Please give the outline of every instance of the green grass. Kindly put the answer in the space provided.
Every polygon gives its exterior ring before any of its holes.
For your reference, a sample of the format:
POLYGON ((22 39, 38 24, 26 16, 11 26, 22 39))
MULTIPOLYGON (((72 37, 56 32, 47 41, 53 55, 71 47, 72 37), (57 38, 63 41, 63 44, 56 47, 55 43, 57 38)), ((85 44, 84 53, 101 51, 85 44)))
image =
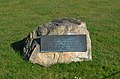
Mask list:
POLYGON ((0 79, 75 79, 75 77, 83 79, 119 79, 120 77, 120 0, 0 0, 0 79), (19 52, 14 50, 11 46, 12 43, 19 41, 26 37, 29 33, 39 25, 50 21, 54 19, 61 18, 63 17, 68 17, 81 19, 81 20, 86 22, 88 30, 89 30, 92 42, 92 52, 93 60, 91 61, 80 62, 67 64, 56 64, 49 67, 42 67, 36 64, 33 64, 27 61, 23 60, 19 52))

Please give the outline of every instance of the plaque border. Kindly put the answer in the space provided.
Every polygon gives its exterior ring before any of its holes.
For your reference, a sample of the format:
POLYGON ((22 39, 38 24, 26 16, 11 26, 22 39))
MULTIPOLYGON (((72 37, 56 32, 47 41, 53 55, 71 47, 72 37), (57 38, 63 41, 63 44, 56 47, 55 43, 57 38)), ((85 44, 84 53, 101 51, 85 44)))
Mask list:
POLYGON ((87 35, 85 34, 81 34, 77 35, 44 35, 40 36, 39 40, 40 48, 40 52, 44 53, 47 52, 86 52, 87 50, 87 35), (42 46, 41 41, 42 43, 41 38, 44 38, 46 36, 85 36, 85 51, 43 51, 41 50, 42 46))

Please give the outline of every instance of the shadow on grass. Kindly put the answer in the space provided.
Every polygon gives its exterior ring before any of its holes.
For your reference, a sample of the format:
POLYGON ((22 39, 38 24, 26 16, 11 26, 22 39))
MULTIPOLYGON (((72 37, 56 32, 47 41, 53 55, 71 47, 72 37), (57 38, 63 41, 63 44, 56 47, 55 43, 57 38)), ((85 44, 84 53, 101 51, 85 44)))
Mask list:
POLYGON ((12 43, 11 46, 13 49, 15 51, 20 53, 21 57, 23 57, 23 49, 24 43, 26 39, 27 38, 22 39, 22 40, 12 43))
MULTIPOLYGON (((25 60, 25 61, 29 61, 29 57, 27 57, 24 55, 24 53, 23 53, 23 47, 24 47, 24 44, 27 38, 22 39, 22 40, 12 43, 11 46, 13 48, 13 50, 21 54, 20 54, 23 60, 25 60)), ((45 67, 40 65, 41 67, 45 67)), ((39 65, 39 64, 38 64, 39 65)))

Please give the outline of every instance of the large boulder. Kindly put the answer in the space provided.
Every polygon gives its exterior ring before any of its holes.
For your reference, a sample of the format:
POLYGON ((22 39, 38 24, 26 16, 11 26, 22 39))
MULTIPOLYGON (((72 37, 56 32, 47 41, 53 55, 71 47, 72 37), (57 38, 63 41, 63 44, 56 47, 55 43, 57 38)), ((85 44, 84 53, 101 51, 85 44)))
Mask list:
POLYGON ((73 61, 75 62, 80 61, 86 60, 90 60, 92 59, 91 52, 91 42, 88 30, 87 31, 86 23, 76 19, 62 18, 63 19, 58 19, 45 24, 41 25, 38 27, 32 32, 28 35, 23 49, 24 57, 24 58, 29 60, 33 63, 37 63, 41 65, 42 66, 49 66, 56 63, 69 63, 73 61), (40 48, 40 44, 37 42, 40 40, 36 39, 41 37, 39 36, 46 35, 82 35, 82 34, 86 35, 87 43, 87 51, 85 52, 44 52, 44 53, 39 51, 41 50, 40 48))

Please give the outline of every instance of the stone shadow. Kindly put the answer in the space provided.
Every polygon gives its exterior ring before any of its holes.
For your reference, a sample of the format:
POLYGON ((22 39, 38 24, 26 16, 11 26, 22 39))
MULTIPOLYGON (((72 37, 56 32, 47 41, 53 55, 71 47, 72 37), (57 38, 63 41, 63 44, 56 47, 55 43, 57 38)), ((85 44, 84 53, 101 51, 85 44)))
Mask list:
POLYGON ((12 43, 11 46, 12 47, 14 51, 19 52, 22 58, 24 59, 23 55, 24 57, 23 50, 23 49, 26 38, 22 39, 22 40, 12 43))

